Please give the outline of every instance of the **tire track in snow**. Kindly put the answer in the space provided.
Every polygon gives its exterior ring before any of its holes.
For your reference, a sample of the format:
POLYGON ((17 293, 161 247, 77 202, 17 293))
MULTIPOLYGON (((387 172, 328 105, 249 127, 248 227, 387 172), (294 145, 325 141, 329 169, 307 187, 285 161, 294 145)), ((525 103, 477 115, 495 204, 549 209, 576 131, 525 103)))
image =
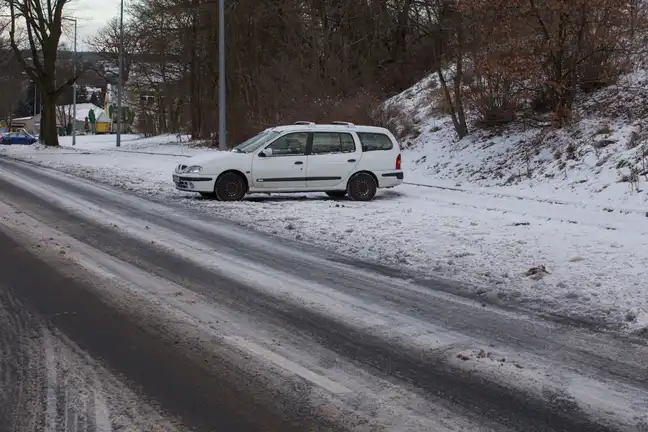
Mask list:
POLYGON ((55 430, 56 426, 56 388, 57 384, 56 363, 56 354, 54 350, 53 342, 50 337, 44 337, 44 362, 45 376, 46 376, 44 384, 45 389, 45 425, 51 430, 55 430))
POLYGON ((26 310, 24 306, 0 286, 0 431, 5 426, 7 431, 33 432, 42 430, 42 411, 43 406, 41 380, 42 368, 41 325, 39 321, 26 310))

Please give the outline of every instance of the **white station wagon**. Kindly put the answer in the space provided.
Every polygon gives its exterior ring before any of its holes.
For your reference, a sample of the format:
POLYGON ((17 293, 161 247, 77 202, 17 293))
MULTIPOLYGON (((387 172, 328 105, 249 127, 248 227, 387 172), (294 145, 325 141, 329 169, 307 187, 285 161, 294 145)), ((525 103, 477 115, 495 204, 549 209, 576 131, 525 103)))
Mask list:
POLYGON ((191 158, 176 167, 172 177, 177 189, 185 191, 195 192, 224 201, 234 201, 243 199, 247 193, 277 193, 324 192, 333 198, 341 198, 348 194, 351 200, 368 201, 373 199, 378 188, 391 188, 403 183, 400 148, 395 138, 387 129, 369 126, 359 126, 345 122, 335 122, 331 124, 317 124, 309 122, 298 122, 293 125, 280 126, 267 129, 227 152, 215 152, 191 158))

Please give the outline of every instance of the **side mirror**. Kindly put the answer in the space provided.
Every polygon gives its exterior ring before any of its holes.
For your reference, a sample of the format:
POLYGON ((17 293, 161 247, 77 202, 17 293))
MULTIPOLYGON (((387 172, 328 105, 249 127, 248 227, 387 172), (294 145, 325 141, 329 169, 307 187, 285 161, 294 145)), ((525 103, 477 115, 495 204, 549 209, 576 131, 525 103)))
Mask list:
POLYGON ((271 157, 273 153, 272 148, 266 148, 260 152, 259 156, 264 157, 271 157))

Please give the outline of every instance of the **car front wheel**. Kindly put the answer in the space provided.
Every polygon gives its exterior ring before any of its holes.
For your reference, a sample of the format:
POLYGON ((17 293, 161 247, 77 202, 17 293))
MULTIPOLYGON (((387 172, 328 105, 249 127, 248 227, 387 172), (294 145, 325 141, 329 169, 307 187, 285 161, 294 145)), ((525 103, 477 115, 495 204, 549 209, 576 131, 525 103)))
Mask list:
POLYGON ((347 191, 351 199, 355 201, 370 201, 375 197, 377 190, 377 186, 376 182, 372 176, 366 173, 360 173, 351 178, 348 184, 347 191))
POLYGON ((241 175, 233 172, 229 172, 221 175, 217 180, 215 186, 215 194, 217 199, 221 201, 239 201, 243 199, 246 194, 246 183, 241 175))

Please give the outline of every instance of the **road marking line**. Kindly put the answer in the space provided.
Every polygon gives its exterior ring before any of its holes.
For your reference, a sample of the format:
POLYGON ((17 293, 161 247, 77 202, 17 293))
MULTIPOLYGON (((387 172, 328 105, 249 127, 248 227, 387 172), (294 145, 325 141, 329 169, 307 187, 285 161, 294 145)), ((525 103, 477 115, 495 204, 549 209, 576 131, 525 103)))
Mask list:
POLYGON ((225 337, 225 340, 229 341, 250 352, 264 359, 269 361, 282 368, 311 382, 312 383, 325 389, 333 393, 339 394, 352 392, 353 391, 323 376, 309 370, 290 360, 264 348, 257 344, 236 336, 225 337))
POLYGON ((45 424, 46 430, 56 431, 56 391, 55 391, 57 384, 57 354, 53 345, 52 337, 49 332, 45 331, 43 333, 44 357, 44 364, 46 379, 46 395, 45 418, 45 424))
POLYGON ((103 395, 103 389, 102 385, 98 379, 96 379, 94 391, 95 421, 96 430, 100 432, 112 432, 113 430, 110 418, 110 410, 106 400, 103 395))

